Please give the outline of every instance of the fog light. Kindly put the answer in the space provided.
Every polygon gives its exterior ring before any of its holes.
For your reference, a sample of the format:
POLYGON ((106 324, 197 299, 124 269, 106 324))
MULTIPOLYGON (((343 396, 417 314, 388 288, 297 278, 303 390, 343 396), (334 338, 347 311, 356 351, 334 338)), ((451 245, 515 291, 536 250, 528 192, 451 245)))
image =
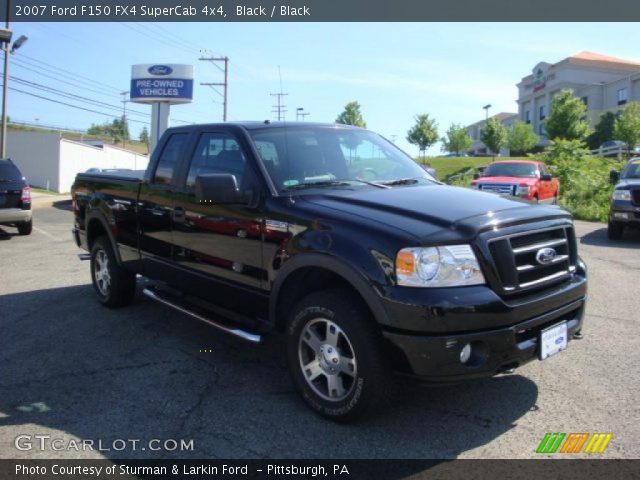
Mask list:
POLYGON ((466 344, 462 349, 460 352, 460 362, 464 364, 467 363, 470 358, 471 354, 471 346, 470 344, 466 344))
POLYGON ((628 219, 629 217, 628 213, 624 212, 614 212, 614 218, 624 219, 628 219))

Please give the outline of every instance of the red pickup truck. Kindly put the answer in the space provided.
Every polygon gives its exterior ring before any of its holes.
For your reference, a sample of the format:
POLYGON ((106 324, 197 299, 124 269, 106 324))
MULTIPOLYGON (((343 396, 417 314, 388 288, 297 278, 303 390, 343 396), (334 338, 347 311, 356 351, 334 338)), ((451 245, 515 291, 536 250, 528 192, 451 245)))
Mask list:
POLYGON ((560 188, 558 179, 552 177, 544 163, 526 160, 493 161, 480 175, 476 175, 470 186, 483 191, 509 195, 535 202, 557 203, 560 188))

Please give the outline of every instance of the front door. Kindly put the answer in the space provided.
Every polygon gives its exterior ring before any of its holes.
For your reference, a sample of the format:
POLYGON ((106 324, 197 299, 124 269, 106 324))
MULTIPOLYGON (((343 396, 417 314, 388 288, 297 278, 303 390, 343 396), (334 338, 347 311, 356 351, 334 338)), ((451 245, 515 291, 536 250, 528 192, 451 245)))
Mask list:
POLYGON ((214 277, 217 282, 215 288, 208 288, 205 293, 207 298, 224 307, 234 310, 250 311, 246 296, 238 295, 239 287, 261 290, 265 285, 265 272, 262 265, 262 238, 264 222, 260 210, 249 205, 217 205, 198 202, 195 195, 195 181, 199 175, 211 173, 229 173, 235 175, 238 186, 244 191, 256 190, 258 184, 254 167, 250 165, 249 158, 238 139, 226 132, 205 131, 200 133, 185 176, 181 181, 181 193, 175 196, 172 233, 174 246, 173 259, 181 267, 205 278, 214 277))

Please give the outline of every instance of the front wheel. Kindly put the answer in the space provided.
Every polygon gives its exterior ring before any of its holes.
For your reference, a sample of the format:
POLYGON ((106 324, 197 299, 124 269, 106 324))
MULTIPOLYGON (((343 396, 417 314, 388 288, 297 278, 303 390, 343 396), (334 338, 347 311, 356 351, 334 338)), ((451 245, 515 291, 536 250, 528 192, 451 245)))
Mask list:
POLYGON ((95 240, 91 250, 91 259, 90 259, 92 282, 100 302, 104 305, 110 308, 114 308, 124 306, 131 303, 135 294, 136 284, 136 276, 134 272, 127 270, 118 264, 110 241, 106 236, 102 236, 95 240))
POLYGON ((291 375, 303 398, 312 409, 323 416, 335 421, 344 422, 355 420, 365 414, 374 412, 388 401, 393 385, 387 363, 383 356, 380 336, 375 324, 371 321, 364 307, 339 290, 329 290, 310 294, 298 303, 290 315, 287 331, 287 358, 291 375))
POLYGON ((622 236, 624 225, 619 223, 613 222, 610 221, 608 224, 608 228, 607 232, 608 234, 608 238, 611 240, 620 240, 622 236))

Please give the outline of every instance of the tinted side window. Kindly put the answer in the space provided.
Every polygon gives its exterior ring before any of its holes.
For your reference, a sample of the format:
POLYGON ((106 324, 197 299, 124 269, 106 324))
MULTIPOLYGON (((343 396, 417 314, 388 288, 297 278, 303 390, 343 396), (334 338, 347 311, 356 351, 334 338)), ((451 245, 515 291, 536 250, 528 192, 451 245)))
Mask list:
POLYGON ((177 133, 170 136, 160 156, 153 181, 158 184, 167 184, 171 183, 174 171, 178 163, 184 147, 187 137, 187 133, 177 133))
POLYGON ((238 185, 241 185, 246 171, 246 158, 237 141, 232 137, 228 135, 220 133, 203 133, 194 152, 191 163, 186 182, 186 186, 191 187, 195 186, 196 177, 200 175, 214 173, 229 173, 235 175, 238 185))

